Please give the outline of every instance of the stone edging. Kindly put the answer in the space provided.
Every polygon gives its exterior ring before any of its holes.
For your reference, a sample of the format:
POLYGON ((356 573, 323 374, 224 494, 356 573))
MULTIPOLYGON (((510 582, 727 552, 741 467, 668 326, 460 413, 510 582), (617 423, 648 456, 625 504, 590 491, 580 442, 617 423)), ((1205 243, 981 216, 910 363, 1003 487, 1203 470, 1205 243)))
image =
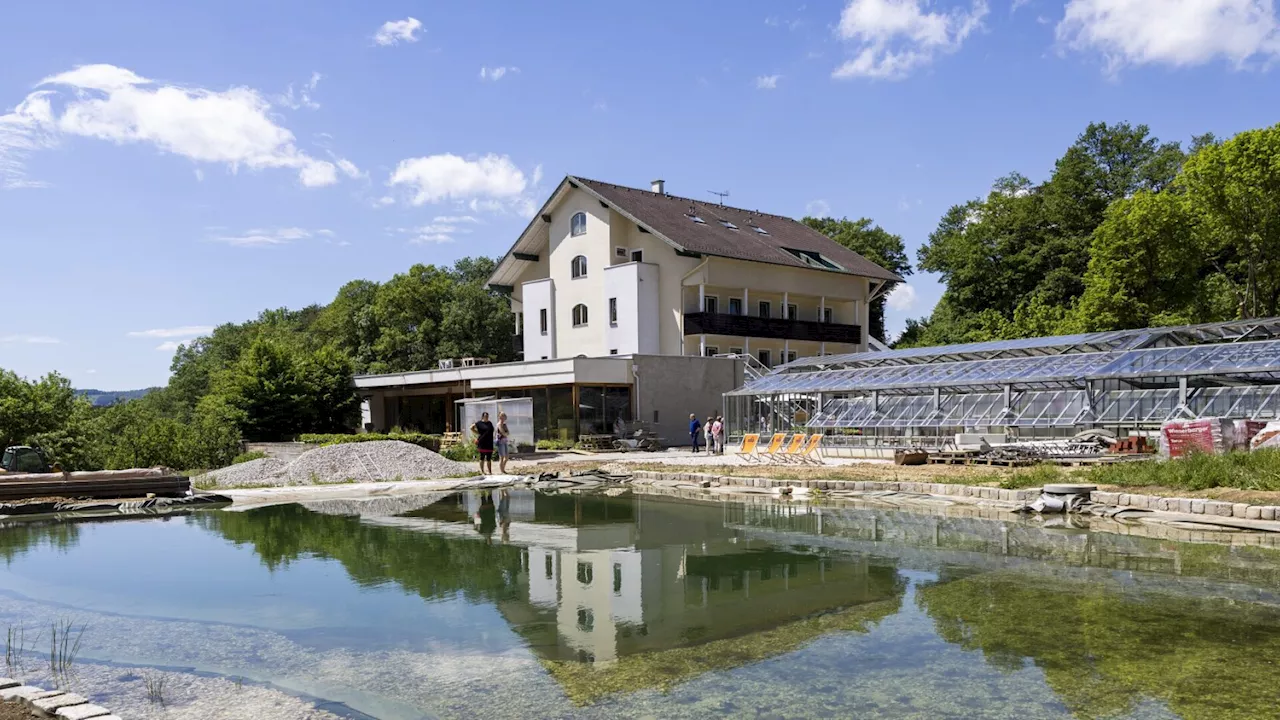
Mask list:
POLYGON ((1255 520, 1280 520, 1280 506, 1264 506, 1211 500, 1153 496, 1127 493, 1094 491, 1091 495, 1091 501, 1100 504, 1150 510, 1210 515, 1255 520))
POLYGON ((1025 503, 1033 501, 1041 495, 1041 488, 1033 488, 1012 490, 988 487, 966 486, 942 483, 868 481, 826 480, 787 480, 692 473, 667 473, 651 471, 635 471, 633 475, 634 480, 653 482, 661 481, 694 484, 709 482, 722 486, 755 487, 760 488, 802 487, 821 490, 882 491, 918 493, 1017 503, 1025 503))
POLYGON ((55 718, 59 720, 122 720, 107 709, 92 703, 82 696, 57 690, 47 691, 38 687, 25 685, 15 680, 7 678, 0 678, 0 699, 19 702, 30 710, 33 717, 42 718, 55 718))
MULTIPOLYGON (((801 487, 824 490, 876 491, 906 492, 1018 503, 1030 503, 1041 495, 1041 487, 1013 490, 942 483, 829 480, 787 480, 692 473, 667 473, 651 471, 636 471, 632 476, 639 481, 698 484, 709 481, 718 485, 762 488, 801 487)), ((1265 506, 1201 499, 1153 496, 1127 493, 1094 491, 1089 498, 1092 502, 1104 505, 1156 511, 1176 512, 1255 520, 1280 520, 1280 506, 1265 506)))

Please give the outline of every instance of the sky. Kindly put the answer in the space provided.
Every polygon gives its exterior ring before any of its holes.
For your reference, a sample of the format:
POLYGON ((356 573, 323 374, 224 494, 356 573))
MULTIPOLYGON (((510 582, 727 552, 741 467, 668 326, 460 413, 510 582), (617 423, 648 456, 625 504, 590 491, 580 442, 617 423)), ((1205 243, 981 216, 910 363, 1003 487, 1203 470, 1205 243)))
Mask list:
MULTIPOLYGON (((1280 28, 1273 0, 886 0, 665 2, 361 2, 14 2, 0 4, 0 366, 32 379, 56 370, 79 387, 122 390, 166 383, 174 348, 219 324, 253 319, 262 309, 327 303, 343 283, 360 277, 381 282, 417 263, 449 264, 463 256, 503 254, 564 174, 641 187, 662 177, 669 193, 708 200, 727 190, 727 204, 797 217, 814 214, 869 218, 903 237, 912 259, 948 207, 985 194, 995 179, 1016 170, 1038 181, 1090 121, 1146 123, 1160 139, 1183 141, 1208 130, 1221 137, 1277 122, 1280 104, 1274 61, 1280 56, 1280 28)), ((943 290, 936 277, 916 272, 890 298, 889 331, 929 313, 943 290)))

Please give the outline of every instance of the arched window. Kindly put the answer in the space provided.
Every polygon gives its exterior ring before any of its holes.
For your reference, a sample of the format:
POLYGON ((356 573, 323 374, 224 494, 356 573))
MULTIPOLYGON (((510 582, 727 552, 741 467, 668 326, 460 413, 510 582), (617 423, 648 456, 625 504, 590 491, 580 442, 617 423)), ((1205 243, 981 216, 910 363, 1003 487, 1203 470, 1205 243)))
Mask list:
POLYGON ((577 236, 585 234, 587 218, 585 212, 578 212, 571 217, 571 236, 577 236))
POLYGON ((571 274, 572 278, 586 277, 587 273, 587 260, 584 256, 580 255, 574 257, 571 262, 571 274))
POLYGON ((575 327, 588 325, 588 309, 586 305, 582 304, 578 304, 572 308, 572 320, 575 327))

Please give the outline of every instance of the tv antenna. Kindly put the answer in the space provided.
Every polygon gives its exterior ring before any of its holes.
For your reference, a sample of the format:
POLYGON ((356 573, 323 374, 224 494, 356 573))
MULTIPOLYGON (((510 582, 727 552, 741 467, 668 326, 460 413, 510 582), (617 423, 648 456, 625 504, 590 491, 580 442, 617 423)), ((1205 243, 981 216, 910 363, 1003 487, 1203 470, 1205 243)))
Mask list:
POLYGON ((718 196, 719 199, 718 204, 720 205, 724 205, 724 199, 730 195, 729 191, 720 192, 716 191, 707 191, 711 194, 718 196))

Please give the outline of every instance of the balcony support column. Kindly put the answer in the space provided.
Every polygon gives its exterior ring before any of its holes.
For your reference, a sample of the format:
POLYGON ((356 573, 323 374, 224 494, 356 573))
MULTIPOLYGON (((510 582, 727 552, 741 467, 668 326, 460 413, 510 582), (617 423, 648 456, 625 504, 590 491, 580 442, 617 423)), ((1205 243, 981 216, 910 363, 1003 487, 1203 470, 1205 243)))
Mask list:
MULTIPOLYGON (((819 316, 818 318, 819 322, 826 322, 825 303, 825 296, 820 296, 819 316)), ((825 340, 820 345, 820 356, 826 356, 825 340)))
POLYGON ((705 299, 705 285, 701 283, 698 286, 698 312, 706 312, 705 299))
POLYGON ((701 333, 699 340, 699 356, 706 356, 706 335, 701 333))

